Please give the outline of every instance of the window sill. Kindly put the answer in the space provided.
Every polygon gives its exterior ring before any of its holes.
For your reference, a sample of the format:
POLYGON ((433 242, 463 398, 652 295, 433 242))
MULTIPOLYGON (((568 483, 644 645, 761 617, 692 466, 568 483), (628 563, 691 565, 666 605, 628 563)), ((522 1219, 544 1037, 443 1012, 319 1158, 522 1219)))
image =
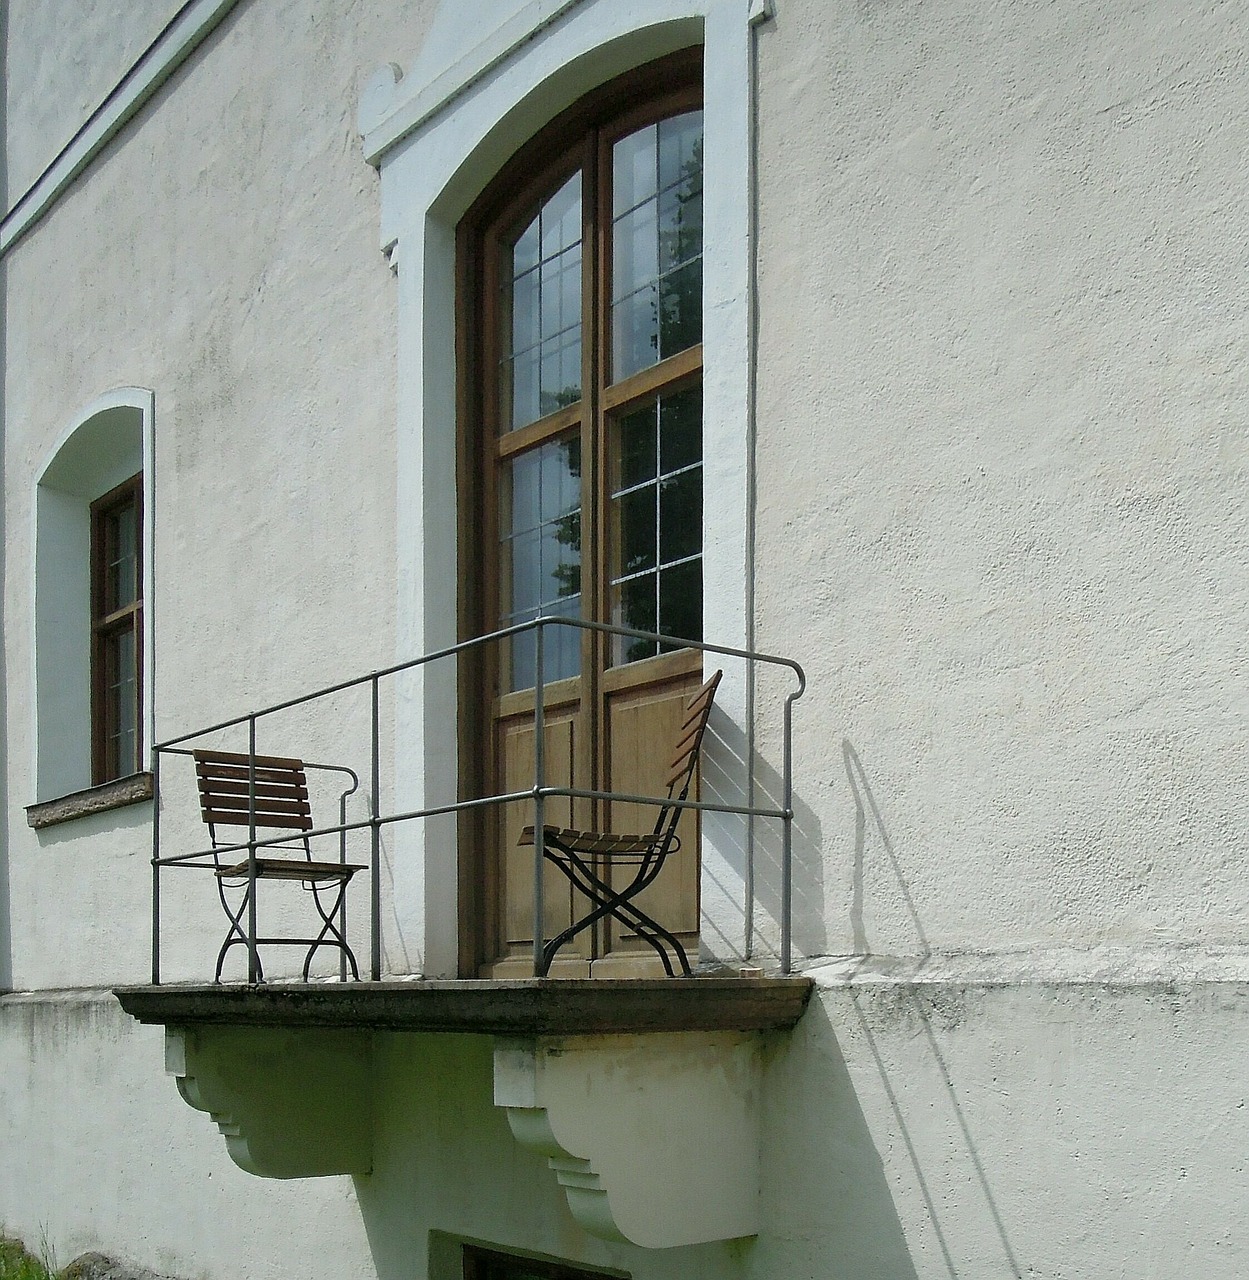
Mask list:
POLYGON ((154 794, 153 775, 149 772, 142 772, 26 807, 27 822, 31 828, 40 829, 99 813, 151 800, 154 794))

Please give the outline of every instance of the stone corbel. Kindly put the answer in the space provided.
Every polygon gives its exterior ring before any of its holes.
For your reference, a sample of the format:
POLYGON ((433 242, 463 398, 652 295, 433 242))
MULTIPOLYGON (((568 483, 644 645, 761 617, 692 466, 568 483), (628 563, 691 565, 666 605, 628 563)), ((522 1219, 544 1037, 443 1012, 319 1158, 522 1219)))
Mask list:
POLYGON ((621 1035, 523 1041, 497 1040, 494 1055, 495 1105, 505 1108, 513 1134, 521 1144, 547 1157, 577 1222, 590 1234, 655 1249, 754 1235, 758 1230, 761 1051, 758 1037, 749 1034, 685 1032, 659 1035, 621 1035))
POLYGON ((267 1178, 293 1178, 370 1172, 372 1161, 373 1108, 370 1036, 352 1032, 220 1027, 190 1030, 166 1028, 166 1071, 176 1077, 179 1091, 189 1105, 208 1114, 224 1136, 230 1156, 244 1171, 267 1178))

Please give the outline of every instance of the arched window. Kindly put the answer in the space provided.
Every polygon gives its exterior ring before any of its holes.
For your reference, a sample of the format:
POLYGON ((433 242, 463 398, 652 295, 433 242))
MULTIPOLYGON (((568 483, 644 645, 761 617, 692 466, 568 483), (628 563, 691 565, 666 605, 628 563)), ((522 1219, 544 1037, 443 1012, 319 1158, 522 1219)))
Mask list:
MULTIPOLYGON (((149 594, 151 529, 150 470, 152 394, 136 388, 109 393, 83 411, 40 474, 35 489, 35 765, 37 801, 48 801, 136 775, 145 768, 150 699, 150 629, 144 603, 149 594)), ((110 800, 96 801, 55 814, 62 817, 110 806, 110 800)), ((133 788, 122 799, 138 797, 133 788)))
MULTIPOLYGON (((701 48, 668 56, 600 89, 559 117, 506 167, 462 225, 462 323, 475 359, 464 363, 462 445, 467 538, 462 547, 462 577, 480 580, 461 625, 466 634, 481 634, 547 614, 577 617, 697 640, 702 638, 702 143, 701 48)), ((548 630, 544 658, 550 783, 581 788, 652 794, 662 792, 664 765, 655 748, 670 741, 683 699, 703 680, 700 656, 692 650, 568 629, 548 630)), ((496 793, 532 785, 534 634, 488 652, 469 679, 482 698, 468 761, 473 785, 496 793)), ((516 847, 525 812, 517 807, 483 819, 467 838, 485 853, 481 874, 489 903, 482 961, 496 975, 524 969, 531 951, 532 856, 516 847)), ((697 821, 688 814, 683 860, 667 868, 651 891, 651 907, 692 943, 698 930, 697 821)), ((597 972, 648 972, 651 960, 605 926, 564 966, 597 972)), ((564 800, 550 820, 622 830, 654 819, 643 808, 564 800)), ((549 933, 575 908, 568 885, 551 881, 549 933)))

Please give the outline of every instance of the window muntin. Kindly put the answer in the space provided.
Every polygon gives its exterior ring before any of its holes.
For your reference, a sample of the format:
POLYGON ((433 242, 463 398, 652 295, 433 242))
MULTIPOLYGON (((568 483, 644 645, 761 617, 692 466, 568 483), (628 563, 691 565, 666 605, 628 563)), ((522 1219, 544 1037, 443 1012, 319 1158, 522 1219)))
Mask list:
MULTIPOLYGON (((584 144, 556 168, 545 194, 487 239, 499 300, 485 309, 488 362, 499 369, 496 397, 484 405, 497 443, 492 481, 498 524, 496 620, 502 627, 546 614, 594 617, 698 640, 702 633, 701 301, 702 285, 702 111, 674 109, 658 118, 590 132, 584 144), (633 474, 648 449, 653 462, 647 475, 633 474)), ((550 629, 545 640, 544 680, 577 675, 590 645, 573 632, 550 629)), ((533 685, 534 637, 519 637, 505 657, 502 688, 516 690, 533 685)), ((610 645, 609 665, 652 656, 658 645, 634 642, 610 645)))
POLYGON ((142 518, 142 476, 136 475, 91 504, 92 783, 101 784, 139 772, 142 746, 141 736, 142 518))

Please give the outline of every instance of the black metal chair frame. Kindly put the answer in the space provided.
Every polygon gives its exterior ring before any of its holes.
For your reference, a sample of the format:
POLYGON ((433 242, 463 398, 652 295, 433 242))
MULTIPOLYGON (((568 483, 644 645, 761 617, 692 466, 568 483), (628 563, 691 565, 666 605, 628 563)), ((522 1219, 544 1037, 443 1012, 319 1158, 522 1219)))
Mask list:
MULTIPOLYGON (((668 948, 686 977, 693 973, 685 950, 676 936, 632 901, 657 879, 668 859, 682 847, 676 830, 684 808, 671 802, 688 800, 714 698, 723 673, 719 670, 687 701, 667 779, 667 795, 649 835, 620 835, 543 825, 545 855, 593 905, 592 909, 544 944, 538 977, 546 977, 556 953, 573 938, 608 916, 632 931, 658 954, 668 977, 676 976, 668 948), (633 876, 623 888, 616 888, 608 881, 613 867, 633 866, 633 876)), ((534 845, 535 827, 527 826, 521 834, 520 845, 534 845)))
POLYGON ((258 936, 254 939, 256 980, 265 981, 259 950, 263 946, 307 946, 302 973, 307 983, 314 954, 322 947, 337 949, 355 981, 359 979, 358 963, 346 937, 345 894, 352 877, 366 866, 345 862, 345 849, 339 862, 313 860, 309 833, 313 828, 306 770, 315 769, 349 774, 353 782, 339 796, 340 825, 344 824, 346 799, 360 785, 354 771, 338 766, 308 764, 298 759, 195 749, 194 758, 203 820, 208 828, 220 901, 230 924, 218 954, 214 982, 219 983, 227 955, 233 946, 252 947, 245 921, 253 891, 250 859, 224 866, 218 850, 237 847, 239 842, 218 839, 217 826, 252 827, 254 790, 255 830, 293 830, 290 840, 264 846, 266 850, 292 848, 302 850, 303 859, 265 854, 254 859, 256 885, 261 879, 297 881, 310 892, 322 925, 315 937, 258 936), (237 906, 231 906, 229 892, 242 889, 237 906))

